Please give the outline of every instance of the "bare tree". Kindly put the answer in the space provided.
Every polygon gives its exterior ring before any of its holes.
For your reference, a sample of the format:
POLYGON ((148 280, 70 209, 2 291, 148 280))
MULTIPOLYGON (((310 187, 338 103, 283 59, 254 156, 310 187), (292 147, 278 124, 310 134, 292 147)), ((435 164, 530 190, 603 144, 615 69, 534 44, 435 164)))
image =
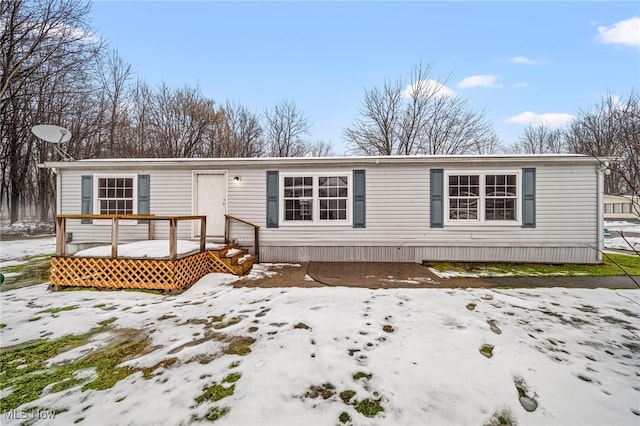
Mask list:
POLYGON ((0 37, 0 54, 2 58, 0 66, 2 73, 0 77, 0 97, 2 104, 9 101, 5 95, 11 84, 16 90, 33 79, 42 78, 40 71, 42 66, 49 61, 68 62, 69 57, 85 58, 88 46, 94 44, 93 37, 85 20, 89 10, 89 3, 72 0, 41 0, 37 1, 15 0, 0 0, 0 13, 2 24, 2 33, 0 37))
POLYGON ((506 151, 503 141, 495 134, 485 139, 480 140, 475 138, 473 142, 477 144, 471 148, 471 152, 481 155, 486 155, 493 154, 502 153, 506 151))
MULTIPOLYGON (((107 141, 106 146, 107 155, 113 155, 120 151, 118 148, 118 143, 126 143, 126 135, 121 133, 127 129, 128 112, 130 91, 128 83, 132 76, 131 66, 122 59, 116 50, 111 50, 100 64, 100 68, 98 76, 100 80, 104 104, 101 109, 107 114, 106 120, 106 137, 107 141)), ((101 156, 99 151, 96 156, 101 156)))
POLYGON ((356 121, 353 126, 344 130, 343 135, 350 145, 353 152, 368 155, 392 155, 398 153, 400 142, 398 136, 398 118, 400 114, 400 108, 402 101, 402 81, 385 81, 382 89, 376 88, 365 90, 363 105, 360 109, 360 117, 356 121))
POLYGON ((622 156, 624 159, 624 166, 617 169, 626 185, 627 193, 637 202, 632 204, 636 210, 636 214, 640 215, 640 93, 633 89, 627 99, 620 103, 614 112, 618 126, 618 136, 620 140, 622 156))
POLYGON ((152 88, 143 81, 138 80, 132 89, 131 98, 131 104, 128 110, 128 123, 127 130, 129 134, 127 151, 120 154, 128 157, 151 157, 151 145, 147 130, 149 126, 150 117, 150 107, 153 97, 152 88))
POLYGON ((310 125, 307 118, 303 112, 298 109, 294 101, 288 100, 284 100, 274 106, 272 110, 266 110, 264 115, 266 135, 268 139, 268 155, 272 157, 296 157, 303 156, 307 150, 303 136, 309 134, 310 125))
POLYGON ((214 129, 214 134, 210 140, 210 146, 207 155, 215 157, 258 157, 263 156, 266 150, 264 136, 264 132, 261 126, 259 115, 253 112, 248 108, 240 103, 227 100, 220 112, 221 118, 214 129))
POLYGON ((432 120, 436 105, 451 101, 454 96, 447 91, 446 85, 450 80, 450 75, 441 82, 432 79, 433 65, 420 62, 412 68, 407 86, 401 93, 402 101, 398 134, 399 139, 398 154, 407 155, 425 152, 425 143, 430 143, 425 138, 427 128, 432 120))
POLYGON ((363 105, 360 109, 360 116, 353 126, 344 130, 343 135, 353 153, 371 155, 459 154, 483 152, 487 153, 499 148, 499 142, 493 130, 493 126, 482 111, 474 111, 464 99, 447 89, 445 85, 451 77, 447 77, 442 84, 431 77, 432 65, 420 63, 413 67, 408 81, 401 79, 393 81, 385 81, 383 87, 366 90, 363 105))
MULTIPOLYGON (((21 206, 34 200, 29 189, 34 190, 36 156, 47 156, 47 150, 31 134, 30 129, 35 124, 50 122, 67 125, 68 111, 78 102, 82 102, 88 90, 81 83, 101 51, 102 43, 91 35, 86 19, 89 9, 88 3, 71 0, 8 1, 0 0, 0 21, 3 25, 0 40, 0 133, 3 148, 0 163, 2 178, 0 189, 0 203, 7 203, 11 222, 18 220, 21 206)), ((40 172, 39 180, 45 180, 40 172)))
POLYGON ((186 86, 179 89, 172 89, 163 83, 152 96, 150 100, 147 123, 145 132, 153 143, 152 154, 157 157, 182 157, 203 156, 203 145, 206 145, 206 139, 213 126, 220 118, 214 107, 214 102, 202 96, 199 89, 186 86))
POLYGON ((495 146, 497 138, 493 130, 493 125, 486 117, 484 113, 472 110, 465 99, 457 96, 436 97, 432 103, 429 119, 425 126, 425 130, 422 142, 417 153, 433 155, 449 155, 482 153, 493 153, 488 150, 495 146))
POLYGON ((513 152, 518 153, 536 154, 559 153, 567 152, 567 147, 565 141, 563 129, 552 129, 547 123, 543 123, 536 126, 528 125, 524 130, 518 142, 511 147, 513 152))
POLYGON ((334 155, 333 150, 333 145, 329 142, 322 140, 317 140, 316 142, 308 146, 307 151, 305 155, 311 157, 328 157, 334 155))
POLYGON ((598 105, 589 110, 580 109, 576 117, 569 126, 565 133, 567 144, 570 152, 585 154, 602 158, 607 157, 620 157, 620 161, 610 165, 612 172, 605 180, 605 192, 615 194, 633 192, 637 193, 640 182, 640 176, 638 160, 640 153, 638 146, 640 137, 640 94, 633 90, 626 100, 622 100, 610 94, 603 97, 598 105))

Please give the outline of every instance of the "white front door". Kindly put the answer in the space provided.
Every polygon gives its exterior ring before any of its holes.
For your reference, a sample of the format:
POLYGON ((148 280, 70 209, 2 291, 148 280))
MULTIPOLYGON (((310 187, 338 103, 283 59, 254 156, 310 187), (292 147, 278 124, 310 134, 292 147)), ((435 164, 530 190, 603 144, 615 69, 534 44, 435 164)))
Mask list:
MULTIPOLYGON (((206 233, 208 237, 220 237, 224 236, 226 205, 226 176, 223 174, 196 174, 196 215, 207 215, 207 224, 206 233)), ((200 236, 200 226, 197 222, 195 225, 195 235, 200 236)))

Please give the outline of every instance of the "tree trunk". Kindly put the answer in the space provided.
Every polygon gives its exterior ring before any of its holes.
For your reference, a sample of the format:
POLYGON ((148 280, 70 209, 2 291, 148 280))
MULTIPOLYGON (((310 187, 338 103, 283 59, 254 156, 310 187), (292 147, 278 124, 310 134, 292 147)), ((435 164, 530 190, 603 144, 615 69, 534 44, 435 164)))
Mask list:
POLYGON ((13 224, 19 220, 20 202, 20 183, 13 179, 11 181, 11 186, 9 206, 10 219, 10 223, 13 224))

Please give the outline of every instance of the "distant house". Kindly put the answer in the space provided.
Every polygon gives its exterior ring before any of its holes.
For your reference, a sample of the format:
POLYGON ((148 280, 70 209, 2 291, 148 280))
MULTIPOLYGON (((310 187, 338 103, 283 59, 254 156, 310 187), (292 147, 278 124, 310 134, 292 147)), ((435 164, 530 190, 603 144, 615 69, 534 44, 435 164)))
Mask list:
POLYGON ((628 220, 640 220, 640 216, 638 212, 640 212, 640 203, 637 198, 634 200, 629 196, 605 194, 604 197, 604 220, 619 220, 623 219, 628 220))
MULTIPOLYGON (((504 261, 597 263, 601 261, 603 212, 602 177, 597 158, 575 155, 504 155, 500 156, 399 156, 377 157, 208 159, 105 159, 45 163, 57 176, 57 213, 62 214, 106 214, 207 215, 206 234, 212 241, 226 236, 253 251, 253 229, 238 222, 225 223, 225 214, 260 226, 259 258, 263 262, 339 261, 504 261)), ((98 221, 76 220, 67 224, 70 251, 110 241, 109 227, 98 221)), ((125 220, 120 226, 120 240, 141 240, 147 237, 147 225, 125 220)), ((178 225, 178 237, 183 239, 197 238, 201 227, 184 222, 178 225)), ((168 229, 155 229, 156 238, 168 238, 168 229)))

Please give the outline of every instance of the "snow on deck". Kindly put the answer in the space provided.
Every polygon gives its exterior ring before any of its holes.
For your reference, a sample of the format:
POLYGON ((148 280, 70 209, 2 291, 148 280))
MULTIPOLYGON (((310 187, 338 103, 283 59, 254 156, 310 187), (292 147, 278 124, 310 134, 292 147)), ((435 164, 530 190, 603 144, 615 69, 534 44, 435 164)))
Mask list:
MULTIPOLYGON (((169 256, 169 240, 147 240, 118 245, 118 257, 133 258, 161 258, 169 256)), ((74 254, 74 256, 81 257, 111 257, 111 245, 106 246, 98 246, 80 251, 74 254)), ((177 240, 177 254, 180 255, 186 254, 194 251, 198 251, 200 246, 198 242, 182 240, 177 240)), ((207 243, 205 249, 216 250, 222 249, 225 245, 212 243, 207 243)))

